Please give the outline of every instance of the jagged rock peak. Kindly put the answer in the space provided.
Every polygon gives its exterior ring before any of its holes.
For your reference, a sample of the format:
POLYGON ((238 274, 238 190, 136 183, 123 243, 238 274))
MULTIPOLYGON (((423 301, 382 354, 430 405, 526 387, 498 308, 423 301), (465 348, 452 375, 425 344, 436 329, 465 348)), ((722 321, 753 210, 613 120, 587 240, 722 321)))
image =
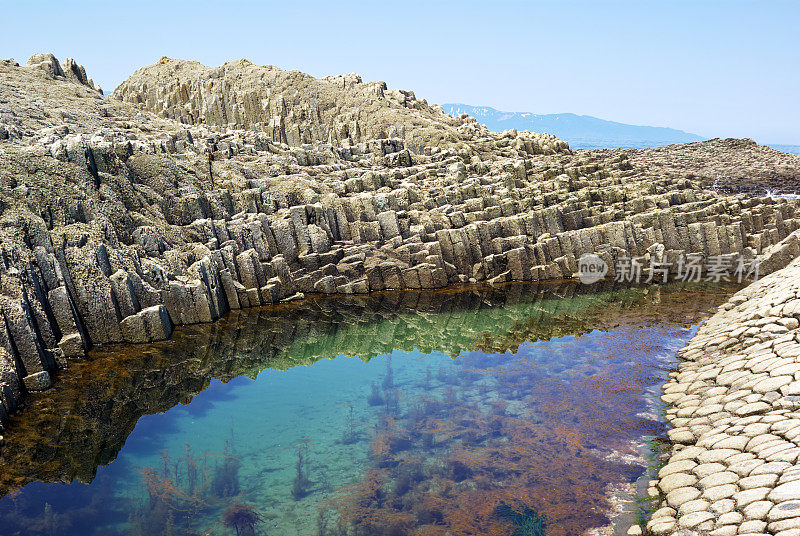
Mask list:
POLYGON ((55 79, 65 79, 69 81, 87 86, 102 93, 102 89, 94 84, 94 82, 87 75, 84 67, 71 58, 66 58, 61 64, 52 53, 39 53, 30 57, 25 67, 40 70, 45 73, 48 78, 55 79))
MULTIPOLYGON (((412 151, 419 151, 423 145, 451 146, 481 137, 496 137, 469 116, 453 117, 444 113, 441 107, 416 98, 414 92, 388 88, 384 81, 365 82, 355 73, 319 78, 294 70, 283 70, 272 65, 260 66, 244 59, 228 62, 218 67, 207 67, 197 62, 165 58, 155 64, 138 70, 114 91, 112 97, 164 117, 195 125, 263 131, 275 141, 295 146, 318 142, 347 146, 373 139, 403 138, 412 151)), ((538 152, 557 152, 569 149, 568 145, 553 136, 529 133, 528 137, 538 152)))

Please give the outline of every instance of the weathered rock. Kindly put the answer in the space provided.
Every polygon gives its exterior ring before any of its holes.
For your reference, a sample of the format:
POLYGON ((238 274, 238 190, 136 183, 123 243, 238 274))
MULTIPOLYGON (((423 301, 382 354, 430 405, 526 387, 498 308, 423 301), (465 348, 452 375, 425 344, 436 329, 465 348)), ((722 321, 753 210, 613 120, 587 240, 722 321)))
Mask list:
POLYGON ((145 309, 135 314, 124 318, 120 324, 125 341, 133 343, 151 342, 168 339, 172 333, 172 323, 166 309, 163 305, 157 305, 145 309))
POLYGON ((52 385, 48 371, 41 371, 25 377, 23 381, 26 388, 27 389, 34 392, 49 389, 52 385))
MULTIPOLYGON (((699 528, 703 521, 713 519, 717 525, 737 526, 737 534, 779 533, 800 528, 800 417, 798 400, 790 388, 800 371, 796 360, 800 349, 798 325, 795 316, 800 301, 800 259, 734 295, 698 332, 680 354, 685 360, 665 387, 665 401, 671 406, 666 417, 682 430, 692 431, 694 446, 673 451, 672 459, 659 474, 659 487, 668 489, 676 482, 690 482, 686 470, 701 478, 697 484, 703 491, 684 487, 679 495, 675 490, 666 495, 666 505, 677 508, 676 527, 699 528), (713 510, 712 504, 731 500, 737 509, 728 513, 713 510), (749 336, 764 335, 759 344, 743 344, 749 336), (709 422, 710 414, 718 417, 709 422)), ((713 533, 726 533, 722 526, 713 533)))
MULTIPOLYGON (((353 294, 386 289, 430 289, 471 281, 551 280, 574 277, 582 254, 595 253, 623 280, 625 256, 642 256, 642 277, 675 276, 688 254, 719 255, 718 263, 728 263, 733 279, 739 255, 746 269, 757 254, 766 256, 760 275, 786 265, 800 250, 798 201, 734 195, 708 189, 717 177, 763 177, 771 185, 797 176, 800 159, 745 140, 719 140, 654 149, 576 152, 551 135, 522 132, 491 133, 470 117, 451 117, 407 91, 389 90, 383 82, 364 83, 356 74, 322 79, 238 60, 216 68, 166 58, 137 72, 107 99, 98 94, 83 68, 68 58, 62 65, 51 55, 36 55, 23 68, 12 62, 0 62, 0 99, 4 104, 0 134, 0 308, 7 323, 0 329, 0 347, 15 358, 0 361, 0 389, 5 389, 4 404, 20 397, 25 378, 60 367, 99 344, 161 340, 170 336, 172 326, 214 321, 232 309, 275 303, 308 292, 353 294)), ((684 404, 670 439, 688 445, 702 441, 711 420, 767 416, 777 408, 794 409, 800 380, 791 370, 752 363, 759 382, 744 386, 751 371, 748 360, 716 376, 719 385, 748 392, 710 404, 684 404)), ((798 329, 799 308, 791 297, 775 302, 742 332, 718 334, 712 346, 718 351, 741 351, 746 341, 788 336, 798 329)), ((681 503, 698 499, 697 480, 708 477, 681 469, 661 476, 676 483, 667 495, 681 503)), ((783 436, 780 442, 753 450, 767 462, 796 463, 800 451, 783 436)), ((710 502, 729 500, 729 475, 702 484, 710 502)), ((750 448, 735 432, 719 442, 730 458, 750 448)), ((779 360, 800 356, 800 349, 782 345, 773 358, 779 360)), ((687 390, 666 394, 679 403, 687 390)), ((726 461, 697 459, 703 465, 726 461)), ((693 359, 703 359, 704 346, 693 359)))

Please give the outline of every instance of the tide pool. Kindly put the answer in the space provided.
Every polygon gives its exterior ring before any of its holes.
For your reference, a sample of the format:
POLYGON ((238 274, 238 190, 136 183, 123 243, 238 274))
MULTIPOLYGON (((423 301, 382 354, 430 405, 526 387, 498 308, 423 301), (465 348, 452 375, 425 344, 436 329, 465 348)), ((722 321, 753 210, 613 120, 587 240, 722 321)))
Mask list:
POLYGON ((214 325, 178 329, 172 341, 152 345, 103 349, 86 362, 75 363, 57 379, 57 389, 39 396, 12 422, 0 470, 0 534, 85 535, 204 535, 208 534, 325 535, 609 534, 636 521, 636 486, 658 460, 646 454, 665 432, 658 395, 678 349, 690 339, 700 321, 733 290, 716 286, 676 286, 629 289, 524 285, 437 293, 402 293, 335 300, 319 298, 273 308, 239 312, 214 325))

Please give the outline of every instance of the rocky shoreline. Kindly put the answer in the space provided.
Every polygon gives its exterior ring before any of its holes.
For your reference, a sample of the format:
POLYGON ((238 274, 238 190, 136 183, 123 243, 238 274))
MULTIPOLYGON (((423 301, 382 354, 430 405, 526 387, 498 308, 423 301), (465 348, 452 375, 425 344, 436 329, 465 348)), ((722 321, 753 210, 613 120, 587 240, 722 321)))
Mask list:
POLYGON ((11 60, 0 62, 0 383, 0 431, 30 392, 51 388, 50 374, 99 345, 169 339, 173 326, 212 322, 232 310, 285 301, 308 293, 359 294, 389 289, 432 289, 458 283, 557 280, 574 277, 581 254, 597 253, 612 269, 619 258, 636 257, 646 266, 658 261, 675 273, 680 255, 695 254, 726 259, 763 257, 762 274, 782 268, 800 253, 800 201, 723 194, 709 189, 719 177, 776 185, 793 183, 800 174, 800 158, 743 140, 719 140, 641 150, 571 151, 566 143, 550 135, 511 131, 492 134, 469 116, 452 117, 406 90, 389 90, 383 82, 365 83, 356 75, 320 78, 240 60, 215 68, 168 58, 138 71, 105 99, 77 63, 41 54, 22 66, 11 60))
POLYGON ((689 344, 677 354, 683 360, 665 387, 662 399, 669 407, 666 416, 672 428, 667 434, 673 445, 669 461, 659 472, 656 487, 650 492, 661 497, 661 507, 655 511, 647 527, 652 534, 710 534, 716 536, 730 536, 738 534, 767 534, 790 536, 800 534, 800 363, 800 260, 796 260, 787 267, 747 287, 736 294, 703 326, 689 344))

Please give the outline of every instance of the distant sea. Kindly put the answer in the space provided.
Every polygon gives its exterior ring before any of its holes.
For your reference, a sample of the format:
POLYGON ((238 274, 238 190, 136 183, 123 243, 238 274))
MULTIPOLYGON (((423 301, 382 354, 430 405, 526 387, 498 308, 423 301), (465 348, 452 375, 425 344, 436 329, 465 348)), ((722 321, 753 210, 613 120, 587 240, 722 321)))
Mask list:
POLYGON ((770 147, 779 151, 780 151, 797 155, 800 155, 800 145, 787 145, 769 144, 770 147))
MULTIPOLYGON (((582 140, 569 140, 569 145, 571 149, 578 149, 591 150, 613 148, 638 149, 656 147, 664 144, 647 140, 629 140, 621 141, 617 139, 603 140, 594 139, 583 141, 582 140)), ((800 155, 800 145, 765 144, 776 150, 797 155, 800 155)))
POLYGON ((658 147, 668 143, 650 140, 627 140, 611 139, 605 140, 594 138, 584 141, 572 138, 567 140, 571 149, 595 150, 602 149, 640 149, 658 147))

